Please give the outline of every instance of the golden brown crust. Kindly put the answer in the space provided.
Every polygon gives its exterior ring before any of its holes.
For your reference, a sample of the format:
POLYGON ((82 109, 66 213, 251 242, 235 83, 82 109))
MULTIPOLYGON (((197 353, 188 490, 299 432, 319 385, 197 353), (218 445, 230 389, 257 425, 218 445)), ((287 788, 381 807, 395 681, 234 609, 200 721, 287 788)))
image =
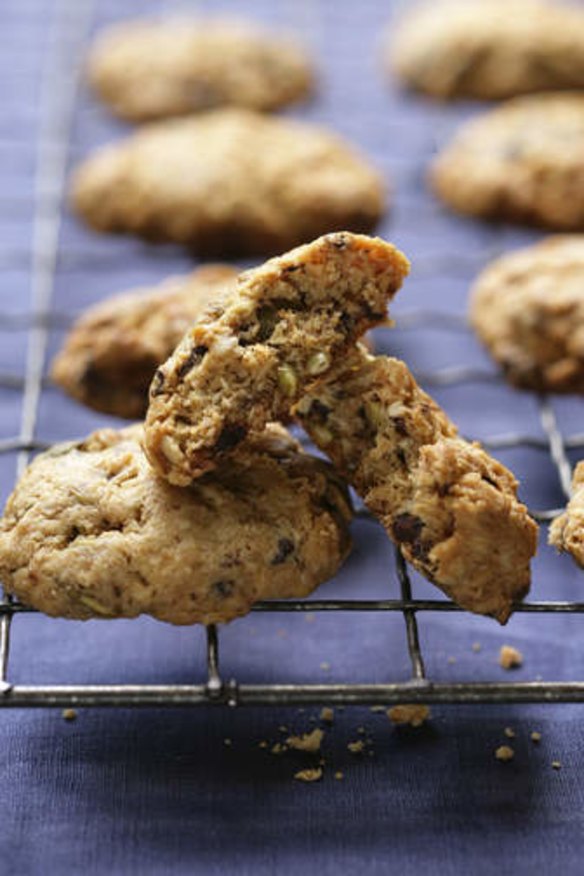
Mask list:
POLYGON ((379 239, 344 233, 328 235, 240 275, 235 291, 224 305, 208 311, 187 334, 168 361, 156 372, 150 391, 150 403, 145 426, 145 450, 158 473, 175 484, 185 484, 216 465, 219 460, 242 442, 248 433, 261 431, 267 422, 287 417, 293 404, 367 329, 386 320, 388 302, 398 290, 410 264, 395 247, 379 239))
POLYGON ((351 513, 345 488, 329 466, 305 454, 282 428, 274 425, 213 474, 181 490, 155 477, 141 450, 141 426, 132 426, 120 431, 103 430, 76 444, 62 445, 36 458, 21 478, 7 504, 0 526, 0 576, 7 591, 47 614, 77 619, 131 617, 144 613, 175 624, 225 622, 242 615, 259 599, 306 596, 321 582, 334 575, 351 547, 347 526, 351 513))
POLYGON ((135 122, 144 122, 229 105, 259 110, 274 110, 307 97, 313 89, 314 72, 306 53, 294 40, 264 31, 243 21, 215 19, 175 19, 159 21, 137 20, 114 25, 101 33, 92 49, 89 62, 89 79, 96 92, 117 116, 135 122))
POLYGON ((467 97, 490 100, 504 99, 525 93, 580 88, 584 87, 584 12, 576 7, 547 0, 480 0, 479 4, 467 0, 427 0, 414 6, 391 31, 386 54, 389 66, 409 86, 438 98, 467 97))
POLYGON ((239 109, 207 112, 196 117, 168 121, 146 126, 123 142, 103 148, 83 163, 73 179, 72 202, 79 215, 95 230, 135 234, 150 240, 173 241, 192 247, 203 255, 224 257, 283 251, 329 231, 344 229, 367 232, 375 227, 384 209, 384 185, 379 175, 354 150, 326 129, 289 119, 269 117, 239 109))
POLYGON ((584 235, 552 237, 534 246, 508 254, 490 264, 477 280, 472 293, 470 312, 472 325, 493 357, 501 366, 510 382, 521 388, 558 393, 584 393, 584 235))
POLYGON ((572 482, 572 496, 563 514, 554 520, 550 527, 549 538, 549 543, 555 547, 560 552, 570 553, 577 564, 584 569, 584 462, 580 462, 575 469, 572 482))
POLYGON ((517 98, 466 123, 435 161, 430 174, 430 181, 436 193, 453 209, 464 214, 493 219, 501 219, 567 231, 584 230, 584 154, 581 147, 584 137, 584 94, 549 94, 517 98))
POLYGON ((513 602, 528 593, 530 578, 530 559, 536 551, 537 528, 516 496, 517 482, 511 473, 478 445, 462 440, 444 412, 417 385, 406 365, 398 360, 371 356, 358 349, 342 368, 302 399, 295 413, 317 446, 327 453, 341 473, 350 481, 409 561, 419 571, 443 589, 456 603, 471 611, 492 616, 504 624, 511 612, 513 602))
POLYGON ((117 295, 89 309, 74 324, 52 366, 51 378, 73 398, 98 411, 131 419, 143 418, 148 402, 148 389, 156 368, 168 358, 187 330, 211 302, 219 299, 228 289, 237 275, 236 269, 226 265, 209 265, 198 269, 188 276, 172 278, 153 288, 139 289, 117 295))

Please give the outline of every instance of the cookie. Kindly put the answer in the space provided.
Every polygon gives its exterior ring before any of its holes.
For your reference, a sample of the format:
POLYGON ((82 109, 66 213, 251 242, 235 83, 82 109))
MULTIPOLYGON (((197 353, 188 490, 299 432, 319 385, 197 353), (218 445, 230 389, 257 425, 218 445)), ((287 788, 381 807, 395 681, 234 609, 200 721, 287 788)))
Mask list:
POLYGON ((267 422, 287 417, 291 408, 311 385, 324 375, 367 329, 387 320, 387 303, 397 291, 410 266, 400 251, 382 240, 344 232, 325 236, 240 275, 234 291, 223 305, 209 309, 186 335, 168 361, 156 372, 150 390, 150 402, 145 425, 145 451, 158 473, 174 484, 185 484, 216 466, 223 456, 241 443, 250 432, 260 432, 267 422))
POLYGON ((292 39, 268 32, 242 21, 214 19, 198 20, 173 20, 163 21, 138 20, 115 25, 102 33, 91 51, 89 62, 89 80, 98 96, 119 117, 134 122, 145 122, 225 106, 235 106, 269 112, 306 98, 313 91, 314 73, 307 53, 292 39))
POLYGON ((383 183, 379 175, 340 138, 321 127, 289 119, 271 117, 240 109, 224 109, 146 126, 120 143, 104 148, 81 165, 73 180, 72 201, 77 213, 95 230, 135 234, 149 240, 178 242, 193 248, 203 255, 231 256, 282 251, 329 231, 345 229, 367 232, 374 228, 384 209, 383 183))
POLYGON ((568 94, 551 94, 516 98, 465 124, 435 161, 430 174, 430 182, 438 196, 449 206, 460 213, 497 220, 505 220, 567 231, 584 229, 584 95, 568 94))
POLYGON ((551 237, 536 245, 513 252, 493 262, 479 277, 472 292, 470 308, 471 321, 480 339, 513 385, 539 392, 566 393, 584 393, 584 235, 551 237))
POLYGON ((328 465, 301 452, 299 445, 278 425, 269 429, 213 474, 181 490, 155 477, 141 449, 142 428, 137 425, 119 431, 103 430, 78 443, 61 445, 33 460, 9 498, 0 527, 0 577, 7 591, 48 615, 78 619, 132 617, 144 614, 175 624, 226 622, 247 613, 258 599, 305 596, 336 572, 350 549, 347 525, 352 514, 344 486, 328 465))
POLYGON ((581 8, 544 0, 482 0, 478 3, 461 0, 429 0, 417 6, 392 28, 385 54, 390 69, 409 87, 441 99, 468 98, 495 100, 532 92, 584 88, 584 13, 581 8))
POLYGON ((560 552, 570 553, 577 564, 584 569, 584 462, 580 462, 574 471, 572 483, 572 496, 563 514, 556 518, 551 524, 549 534, 549 543, 555 547, 560 552))
POLYGON ((51 379, 73 398, 97 411, 131 419, 141 419, 146 412, 149 386, 156 368, 168 358, 187 330, 211 301, 219 299, 238 275, 235 269, 225 265, 201 267, 188 276, 173 278, 152 289, 138 289, 115 296, 89 309, 74 324, 52 366, 51 379))
POLYGON ((505 467, 491 457, 477 444, 463 440, 444 412, 417 384, 405 364, 395 359, 370 356, 358 349, 337 372, 302 399, 296 410, 297 417, 317 446, 330 456, 336 467, 350 482, 413 567, 433 582, 464 609, 493 617, 504 624, 512 612, 513 602, 522 598, 530 588, 530 560, 536 549, 538 529, 516 496, 517 481, 505 467))

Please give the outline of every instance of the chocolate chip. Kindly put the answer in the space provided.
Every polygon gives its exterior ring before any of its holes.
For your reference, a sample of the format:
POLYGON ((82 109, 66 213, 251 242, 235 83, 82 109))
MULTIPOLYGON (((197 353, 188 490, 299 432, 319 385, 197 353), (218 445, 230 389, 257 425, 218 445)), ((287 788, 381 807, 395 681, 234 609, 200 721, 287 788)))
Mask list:
POLYGON ((208 350, 207 346, 199 345, 192 349, 188 356, 180 366, 177 371, 178 378, 181 379, 197 365, 201 362, 208 350))
POLYGON ((407 462, 406 455, 403 449, 401 448, 397 448, 395 452, 397 457, 401 464, 405 466, 407 462))
POLYGON ((104 382, 101 374, 95 366, 94 362, 90 361, 87 365, 82 376, 81 381, 89 393, 97 393, 103 390, 104 386, 104 382))
POLYGON ((159 395, 163 392, 164 387, 165 377, 163 371, 159 368, 155 372, 150 388, 150 396, 155 397, 159 395))
POLYGON ((213 591, 219 596, 223 598, 227 598, 233 593, 234 587, 234 582, 230 580, 219 580, 221 581, 214 582, 212 586, 213 591))
POLYGON ((215 444, 215 449, 220 452, 226 451, 231 449, 238 445, 246 436, 247 430, 245 426, 238 424, 224 426, 215 444))
POLYGON ((393 423, 397 433, 402 436, 407 437, 408 433, 406 426, 405 420, 402 416, 393 418, 393 423))
POLYGON ((309 417, 319 423, 325 423, 330 413, 330 408, 318 399, 314 399, 311 403, 309 411, 309 417))
POLYGON ((271 566, 279 565, 285 562, 288 557, 294 552, 295 545, 292 541, 286 538, 280 538, 278 542, 278 549, 271 561, 271 566))
POLYGON ((397 516, 393 522, 392 527, 393 535, 397 541, 410 544, 414 542, 418 539, 424 527, 424 523, 420 518, 408 513, 404 513, 397 516))

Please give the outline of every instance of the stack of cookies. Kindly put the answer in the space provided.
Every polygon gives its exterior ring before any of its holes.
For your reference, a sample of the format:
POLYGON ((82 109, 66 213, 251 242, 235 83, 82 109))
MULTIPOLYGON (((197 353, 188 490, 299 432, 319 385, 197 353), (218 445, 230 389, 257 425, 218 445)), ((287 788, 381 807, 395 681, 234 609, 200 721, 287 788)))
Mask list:
MULTIPOLYGON (((369 236, 388 206, 383 178, 351 145, 323 127, 267 114, 312 95, 314 66, 299 44, 230 20, 207 23, 130 24, 115 28, 100 39, 89 61, 90 80, 96 92, 118 117, 145 124, 120 143, 104 148, 81 164, 73 178, 71 200, 76 212, 92 229, 180 243, 201 257, 273 256, 243 274, 225 263, 209 264, 154 288, 128 291, 88 311, 74 325, 52 367, 52 378, 71 396, 94 410, 143 423, 95 433, 83 441, 57 447, 33 461, 9 500, 0 527, 0 576, 8 591, 50 615, 75 618, 152 616, 177 624, 225 622, 246 613, 257 600, 305 596, 336 573, 350 551, 351 488, 413 567, 465 609, 505 621, 528 590, 538 528, 517 496, 517 479, 478 444, 464 440, 444 411, 419 387, 405 363, 372 354, 361 344, 366 330, 388 323, 387 307, 408 274, 409 262, 393 245, 369 236), (329 461, 309 455, 287 430, 299 425, 329 461)), ((584 96, 564 91, 584 88, 584 12, 543 0, 484 0, 478 8, 463 0, 418 4, 393 31, 384 51, 391 70, 410 87, 442 99, 512 99, 467 125, 435 161, 429 183, 445 204, 469 216, 534 224, 567 231, 584 231, 584 96)), ((573 233, 504 257, 486 268, 472 293, 471 323, 514 386, 537 392, 582 392, 584 385, 584 240, 573 233)), ((552 541, 584 562, 583 474, 578 470, 574 500, 552 530, 552 541)))

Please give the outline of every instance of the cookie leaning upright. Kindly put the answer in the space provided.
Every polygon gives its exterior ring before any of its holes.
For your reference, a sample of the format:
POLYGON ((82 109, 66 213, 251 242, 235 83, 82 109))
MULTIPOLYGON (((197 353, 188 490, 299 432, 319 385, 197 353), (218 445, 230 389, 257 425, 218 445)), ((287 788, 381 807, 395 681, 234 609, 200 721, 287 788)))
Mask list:
POLYGON ((535 245, 511 252, 489 264, 478 278, 472 291, 470 307, 471 322, 479 337, 512 384, 520 388, 557 393, 584 393, 584 235, 566 235, 549 238, 535 245))
POLYGON ((584 94, 542 94, 516 98, 464 124, 451 142, 434 161, 430 174, 430 182, 436 193, 448 206, 461 213, 489 219, 512 221, 567 231, 584 230, 584 94))
POLYGON ((96 231, 133 234, 154 241, 175 241, 194 249, 201 255, 224 257, 238 255, 274 255, 328 232, 340 230, 371 232, 384 211, 385 185, 380 175, 349 143, 323 127, 286 118, 272 117, 248 110, 232 108, 205 112, 196 116, 150 124, 118 143, 100 149, 78 168, 72 183, 71 201, 78 214, 96 231))
POLYGON ((295 412, 307 432, 354 487, 411 564, 466 610, 493 616, 503 624, 509 617, 513 602, 525 596, 530 586, 530 561, 537 547, 537 526, 517 498, 517 482, 512 473, 478 446, 461 439, 449 418, 418 385, 405 364, 396 359, 369 356, 359 348, 336 371, 302 399, 295 412))
POLYGON ((274 424, 239 451, 222 469, 181 490, 155 476, 141 449, 142 426, 135 425, 119 431, 100 430, 83 441, 58 446, 36 458, 26 470, 9 498, 0 525, 0 578, 7 591, 48 615, 79 619, 129 617, 146 614, 174 624, 226 622, 247 613, 258 599, 307 596, 321 582, 333 576, 349 552, 351 508, 345 486, 329 465, 306 454, 284 429, 274 424))
POLYGON ((387 66, 410 87, 438 98, 474 98, 490 100, 503 99, 526 93, 584 87, 584 12, 576 6, 545 0, 428 0, 414 5, 391 29, 385 50, 387 66))
POLYGON ((88 68, 90 83, 103 102, 119 117, 135 122, 144 122, 228 105, 260 110, 274 110, 307 97, 313 87, 314 74, 307 54, 295 40, 268 32, 242 21, 222 19, 172 20, 162 21, 137 20, 114 25, 101 33, 91 51, 88 68))
POLYGON ((387 306, 409 271, 409 262, 395 247, 379 239, 339 232, 319 239, 240 275, 235 289, 223 306, 212 308, 189 331, 168 361, 155 373, 150 392, 150 402, 145 425, 145 450, 156 471, 174 484, 185 484, 216 466, 220 458, 242 442, 250 432, 260 432, 267 422, 283 417, 314 382, 321 378, 366 330, 387 320, 387 306))

